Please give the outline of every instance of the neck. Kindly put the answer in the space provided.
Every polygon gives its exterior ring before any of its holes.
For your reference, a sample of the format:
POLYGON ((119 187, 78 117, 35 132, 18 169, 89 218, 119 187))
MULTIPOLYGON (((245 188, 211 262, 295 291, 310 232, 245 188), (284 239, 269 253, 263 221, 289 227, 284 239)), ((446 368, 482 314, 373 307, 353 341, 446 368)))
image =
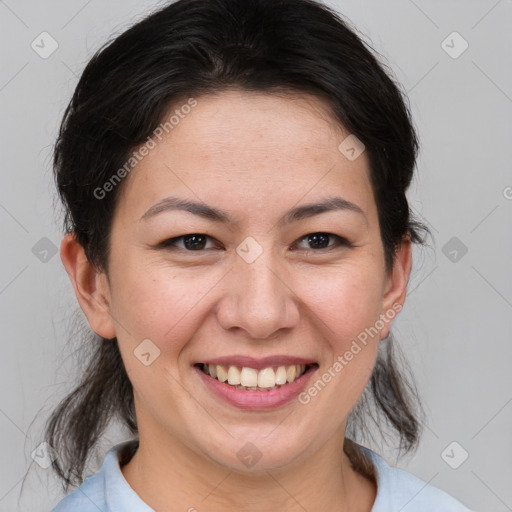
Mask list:
POLYGON ((298 511, 313 510, 320 512, 370 512, 376 496, 376 484, 353 470, 348 457, 343 451, 343 436, 334 438, 312 456, 285 467, 248 473, 236 472, 215 463, 167 437, 164 441, 153 436, 145 436, 140 431, 142 441, 134 457, 121 469, 124 477, 140 498, 155 510, 168 510, 171 502, 174 510, 207 510, 211 512, 246 510, 253 512, 266 512, 270 510, 298 511))

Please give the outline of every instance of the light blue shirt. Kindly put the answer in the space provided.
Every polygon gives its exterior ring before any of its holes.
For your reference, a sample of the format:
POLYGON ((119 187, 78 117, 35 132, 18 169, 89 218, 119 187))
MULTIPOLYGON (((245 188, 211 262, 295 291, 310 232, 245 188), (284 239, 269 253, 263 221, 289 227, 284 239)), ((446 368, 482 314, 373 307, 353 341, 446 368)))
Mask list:
MULTIPOLYGON (((371 512, 470 512, 470 510, 450 495, 403 470, 391 466, 380 456, 367 448, 361 447, 370 456, 375 468, 377 487, 377 496, 371 512)), ((68 495, 54 508, 51 512, 155 512, 135 492, 125 479, 121 471, 117 455, 118 450, 127 443, 120 443, 109 450, 99 471, 95 474, 86 478, 82 485, 68 495)))

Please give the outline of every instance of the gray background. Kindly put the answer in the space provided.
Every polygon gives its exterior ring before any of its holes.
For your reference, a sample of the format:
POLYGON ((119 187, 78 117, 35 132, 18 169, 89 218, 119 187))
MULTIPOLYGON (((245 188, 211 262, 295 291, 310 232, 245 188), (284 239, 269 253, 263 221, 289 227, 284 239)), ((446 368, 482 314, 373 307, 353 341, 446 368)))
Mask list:
MULTIPOLYGON (((477 511, 512 511, 512 382, 511 361, 512 276, 510 265, 512 250, 512 147, 510 121, 512 114, 512 1, 340 0, 330 3, 350 19, 383 56, 409 94, 412 110, 423 143, 417 177, 409 193, 412 208, 429 223, 436 241, 429 248, 416 251, 407 304, 393 328, 411 364, 430 417, 418 452, 397 464, 453 494, 477 511), (465 43, 453 33, 457 31, 470 46, 455 59, 465 43), (466 452, 470 455, 456 470, 451 467, 460 464, 466 452)), ((0 512, 49 510, 60 498, 58 483, 30 457, 41 441, 41 425, 54 404, 70 389, 76 377, 75 361, 67 338, 77 304, 58 256, 51 251, 59 245, 61 234, 51 174, 51 151, 60 118, 87 59, 111 34, 118 33, 158 4, 141 0, 96 0, 44 1, 0 0, 0 29, 2 64, 0 73, 1 155, 0 225, 2 244, 2 263, 0 267, 0 300, 2 319, 0 413, 0 512), (59 43, 56 51, 44 60, 30 45, 45 30, 59 43)), ((112 431, 104 447, 123 439, 123 433, 112 431)), ((52 48, 47 38, 44 49, 52 48)))

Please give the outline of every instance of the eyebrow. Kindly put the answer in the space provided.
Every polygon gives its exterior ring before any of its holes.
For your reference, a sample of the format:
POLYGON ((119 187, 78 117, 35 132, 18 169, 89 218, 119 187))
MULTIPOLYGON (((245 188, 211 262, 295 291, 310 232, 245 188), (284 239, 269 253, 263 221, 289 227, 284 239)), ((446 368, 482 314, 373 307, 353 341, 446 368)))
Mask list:
MULTIPOLYGON (((209 220, 224 223, 235 222, 228 213, 222 210, 211 207, 203 203, 180 199, 175 197, 168 197, 163 199, 148 209, 139 220, 147 220, 161 213, 169 211, 185 211, 209 220)), ((361 215, 366 219, 364 212, 358 205, 340 197, 333 197, 325 200, 296 207, 287 212, 279 222, 279 224, 287 224, 327 212, 336 211, 347 211, 354 212, 361 215)))

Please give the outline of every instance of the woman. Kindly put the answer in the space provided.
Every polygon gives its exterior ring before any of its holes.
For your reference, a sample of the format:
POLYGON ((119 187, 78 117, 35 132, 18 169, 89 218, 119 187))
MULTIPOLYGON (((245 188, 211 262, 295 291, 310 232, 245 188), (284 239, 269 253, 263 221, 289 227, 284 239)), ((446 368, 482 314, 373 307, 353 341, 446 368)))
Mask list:
POLYGON ((457 500, 408 473, 389 466, 379 455, 353 441, 366 428, 364 412, 378 412, 382 425, 395 429, 404 452, 414 449, 419 439, 418 403, 414 388, 397 370, 389 327, 404 303, 411 266, 411 243, 422 242, 422 226, 411 218, 405 194, 412 178, 417 149, 416 135, 400 90, 357 36, 335 13, 310 0, 178 0, 139 22, 95 55, 84 71, 63 120, 55 151, 55 179, 67 212, 61 256, 82 309, 95 335, 96 351, 77 389, 52 413, 45 437, 58 454, 53 466, 66 485, 79 484, 53 511, 246 510, 374 511, 467 511, 457 500), (112 447, 99 472, 83 481, 86 460, 112 418, 117 417, 132 431, 135 440, 112 447))

